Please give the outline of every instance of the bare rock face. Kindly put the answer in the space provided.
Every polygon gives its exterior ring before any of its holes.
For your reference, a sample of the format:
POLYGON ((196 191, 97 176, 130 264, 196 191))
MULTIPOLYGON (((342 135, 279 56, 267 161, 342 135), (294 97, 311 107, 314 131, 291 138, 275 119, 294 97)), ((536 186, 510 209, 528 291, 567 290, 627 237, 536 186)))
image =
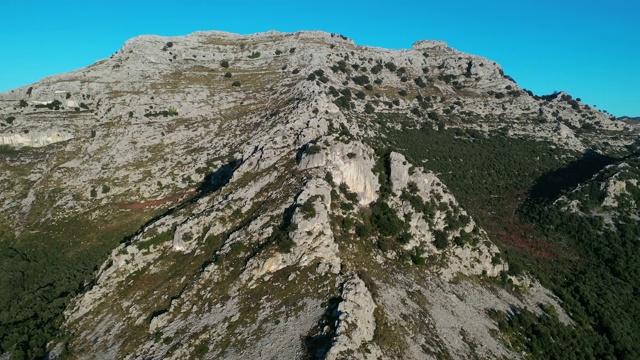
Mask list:
MULTIPOLYGON (((344 354, 360 348, 373 340, 375 331, 375 320, 374 313, 376 305, 371 295, 363 281, 355 276, 351 276, 343 285, 342 296, 342 300, 337 310, 339 314, 336 335, 332 346, 326 355, 326 359, 363 358, 367 358, 359 354, 350 355, 344 354)), ((374 358, 381 356, 380 350, 376 348, 376 353, 370 356, 374 358)))
POLYGON ((372 149, 357 141, 346 144, 339 142, 326 149, 320 150, 321 145, 313 145, 310 147, 312 154, 304 155, 300 164, 301 168, 306 169, 316 168, 324 170, 330 173, 334 182, 338 184, 344 183, 350 190, 358 195, 360 205, 368 205, 376 200, 379 187, 377 176, 373 173, 372 169, 374 165, 374 154, 372 149))
POLYGON ((44 146, 58 142, 70 140, 72 136, 63 132, 53 130, 48 132, 37 132, 25 134, 8 134, 0 137, 0 145, 8 145, 18 147, 39 147, 44 146))
POLYGON ((316 270, 320 273, 330 272, 336 274, 340 271, 340 265, 339 250, 333 238, 329 220, 331 202, 330 187, 323 179, 312 179, 306 185, 301 194, 297 197, 295 205, 304 211, 296 210, 291 221, 294 229, 287 234, 294 244, 292 250, 287 254, 276 253, 273 257, 263 260, 254 259, 247 264, 247 278, 255 279, 293 265, 302 266, 307 266, 311 264, 317 264, 316 270))
MULTIPOLYGON (((494 336, 498 329, 486 310, 551 304, 569 324, 557 300, 533 278, 505 276, 509 267, 489 235, 460 204, 428 162, 408 161, 406 143, 391 139, 388 130, 422 129, 441 132, 459 130, 455 137, 477 134, 536 142, 543 141, 568 152, 600 146, 620 149, 633 142, 622 124, 562 93, 538 98, 520 88, 494 61, 457 51, 441 41, 419 41, 409 50, 396 51, 358 46, 343 36, 319 32, 267 33, 244 36, 220 32, 202 32, 180 37, 141 36, 127 41, 117 53, 86 68, 49 78, 0 95, 0 144, 7 153, 0 161, 0 201, 2 234, 15 234, 15 243, 36 244, 43 238, 72 261, 87 260, 82 272, 95 266, 95 273, 80 286, 72 282, 62 294, 74 294, 63 313, 69 358, 88 359, 180 359, 319 358, 334 359, 517 358, 522 356, 494 336), (496 284, 500 275, 521 287, 517 297, 496 284), (384 232, 389 222, 396 231, 384 232)), ((611 180, 604 206, 611 206, 627 185, 611 180)))

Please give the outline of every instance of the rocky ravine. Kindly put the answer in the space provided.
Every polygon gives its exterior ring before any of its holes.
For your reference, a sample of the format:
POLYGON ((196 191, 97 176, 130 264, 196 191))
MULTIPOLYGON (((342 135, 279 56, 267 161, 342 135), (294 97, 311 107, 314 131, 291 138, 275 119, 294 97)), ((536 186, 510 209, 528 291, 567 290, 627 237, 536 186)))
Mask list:
POLYGON ((70 358, 355 358, 520 357, 493 336, 496 329, 486 310, 547 303, 555 306, 566 324, 570 322, 553 297, 532 278, 512 278, 523 290, 519 297, 489 282, 509 266, 498 258, 499 250, 434 173, 394 152, 383 158, 366 139, 383 136, 373 120, 378 113, 405 112, 416 122, 549 141, 572 151, 603 145, 619 149, 631 143, 626 126, 562 93, 543 98, 530 96, 488 59, 459 52, 438 41, 418 41, 411 50, 394 51, 362 47, 341 36, 316 32, 268 33, 245 36, 216 32, 169 38, 144 36, 130 40, 114 55, 91 66, 0 95, 0 142, 17 148, 2 160, 1 224, 16 238, 45 226, 68 247, 90 248, 99 242, 90 229, 71 237, 61 224, 72 218, 96 226, 98 233, 121 221, 139 229, 114 248, 95 274, 95 279, 65 310, 66 345, 70 358), (378 218, 390 223, 368 229, 378 218), (414 208, 419 203, 430 211, 414 208))

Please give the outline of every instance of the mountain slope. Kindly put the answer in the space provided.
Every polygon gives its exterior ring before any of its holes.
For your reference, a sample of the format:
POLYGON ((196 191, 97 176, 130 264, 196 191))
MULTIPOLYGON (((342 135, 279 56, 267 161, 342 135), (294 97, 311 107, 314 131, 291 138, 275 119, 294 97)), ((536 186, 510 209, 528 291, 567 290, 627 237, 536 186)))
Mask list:
POLYGON ((88 67, 0 95, 2 158, 2 227, 3 287, 16 289, 14 297, 3 298, 1 351, 31 358, 43 356, 46 342, 56 338, 70 358, 272 358, 341 358, 518 357, 521 350, 502 341, 493 313, 524 307, 541 316, 552 308, 564 329, 574 326, 552 294, 508 262, 492 240, 513 246, 510 220, 517 205, 507 195, 534 186, 535 179, 566 164, 590 148, 615 157, 635 149, 631 129, 563 93, 537 97, 520 88, 492 61, 456 51, 437 41, 416 42, 412 50, 393 51, 357 46, 342 36, 316 32, 258 34, 247 36, 209 32, 171 38, 144 36, 130 40, 113 56, 88 67))

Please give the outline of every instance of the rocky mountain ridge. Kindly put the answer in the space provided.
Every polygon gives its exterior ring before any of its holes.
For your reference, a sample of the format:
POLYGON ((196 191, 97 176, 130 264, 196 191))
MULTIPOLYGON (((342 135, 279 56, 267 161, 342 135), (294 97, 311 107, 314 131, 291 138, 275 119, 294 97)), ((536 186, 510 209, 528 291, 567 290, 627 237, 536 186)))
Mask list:
MULTIPOLYGON (((35 84, 0 94, 0 142, 3 146, 1 199, 3 242, 26 253, 55 245, 65 261, 92 254, 84 269, 75 271, 59 297, 65 303, 52 311, 59 320, 58 347, 68 358, 420 358, 519 357, 523 355, 494 335, 499 330, 487 312, 526 307, 543 316, 546 305, 553 308, 564 325, 572 326, 557 298, 530 275, 515 275, 488 234, 461 205, 428 162, 418 163, 383 144, 389 132, 413 128, 446 133, 471 143, 495 136, 547 144, 564 152, 556 161, 590 148, 614 154, 631 148, 635 140, 629 127, 563 93, 538 97, 520 88, 495 62, 451 49, 442 41, 419 41, 409 50, 390 50, 358 46, 343 36, 319 32, 267 33, 244 36, 219 32, 201 32, 182 37, 140 36, 129 41, 111 57, 81 70, 44 79, 35 84)), ((3 352, 17 351, 14 345, 3 335, 3 352)), ((39 345, 26 356, 37 357, 39 345)))

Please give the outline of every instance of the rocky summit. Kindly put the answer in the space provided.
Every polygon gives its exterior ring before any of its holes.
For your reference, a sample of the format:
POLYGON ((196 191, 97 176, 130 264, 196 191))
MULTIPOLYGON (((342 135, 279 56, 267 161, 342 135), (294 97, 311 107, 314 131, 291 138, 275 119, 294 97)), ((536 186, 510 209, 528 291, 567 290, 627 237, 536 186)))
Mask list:
POLYGON ((562 92, 539 96, 519 87, 494 61, 454 50, 441 41, 418 41, 407 51, 358 46, 342 35, 319 32, 265 33, 244 36, 220 32, 200 32, 180 37, 141 36, 128 40, 117 53, 88 67, 52 77, 0 95, 0 359, 414 359, 632 357, 640 350, 630 338, 638 336, 637 271, 637 228, 640 174, 634 128, 562 92), (626 305, 631 320, 616 322, 626 305), (618 288, 599 288, 613 280, 618 288), (609 297, 606 306, 597 299, 604 294, 609 297), (609 252, 625 252, 622 261, 609 252))

